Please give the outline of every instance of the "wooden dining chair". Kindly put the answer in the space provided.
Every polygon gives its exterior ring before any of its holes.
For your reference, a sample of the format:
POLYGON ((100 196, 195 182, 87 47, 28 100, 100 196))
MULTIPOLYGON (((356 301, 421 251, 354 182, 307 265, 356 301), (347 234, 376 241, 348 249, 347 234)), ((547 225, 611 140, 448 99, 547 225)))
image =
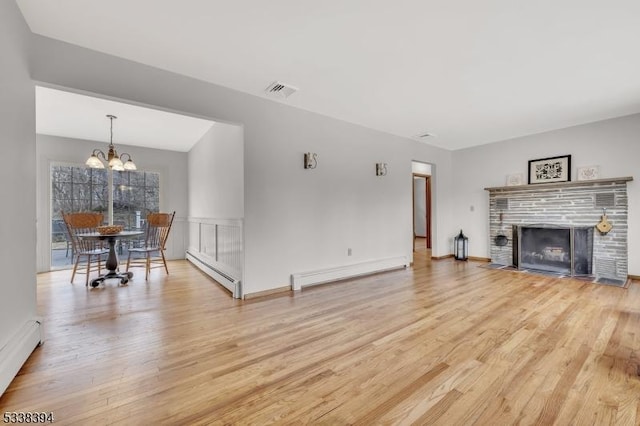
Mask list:
POLYGON ((85 286, 89 284, 89 276, 92 271, 97 271, 100 275, 103 258, 109 251, 103 246, 101 241, 83 239, 81 236, 85 234, 97 232, 97 227, 103 224, 103 215, 100 213, 87 212, 65 213, 63 211, 62 215, 72 244, 72 251, 75 259, 71 279, 72 284, 76 273, 86 273, 86 279, 85 286))
POLYGON ((145 280, 147 280, 151 269, 163 266, 167 274, 169 273, 164 252, 166 244, 175 214, 175 210, 173 213, 151 213, 147 215, 144 245, 141 247, 129 249, 126 270, 128 273, 130 267, 145 267, 145 280))
POLYGON ((54 239, 58 241, 61 239, 65 240, 61 242, 66 243, 65 257, 68 257, 71 249, 71 241, 69 237, 68 231, 66 226, 64 220, 58 220, 52 220, 52 231, 51 229, 52 243, 54 239))

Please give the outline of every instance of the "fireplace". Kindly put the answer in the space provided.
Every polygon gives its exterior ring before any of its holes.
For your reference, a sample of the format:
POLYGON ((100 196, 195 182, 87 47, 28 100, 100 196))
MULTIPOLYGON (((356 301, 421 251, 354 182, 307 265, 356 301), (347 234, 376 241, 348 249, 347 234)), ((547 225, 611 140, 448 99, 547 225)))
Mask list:
MULTIPOLYGON (((520 264, 518 226, 544 228, 551 227, 569 229, 573 238, 573 244, 569 238, 569 254, 572 265, 569 274, 580 275, 591 275, 598 281, 613 280, 623 283, 627 281, 629 260, 628 251, 629 220, 627 183, 634 180, 630 177, 597 180, 485 188, 489 193, 489 229, 488 238, 490 258, 493 264, 506 267, 520 264), (613 229, 605 234, 598 232, 594 227, 601 219, 605 207, 607 218, 613 225, 613 229)), ((549 243, 546 252, 536 251, 538 258, 557 262, 566 257, 567 247, 565 230, 565 244, 549 243)), ((567 272, 566 261, 564 265, 553 264, 567 272)), ((537 268, 546 268, 546 265, 533 265, 537 268)))
POLYGON ((593 271, 593 227, 566 227, 543 224, 539 225, 513 225, 513 264, 520 269, 525 269, 551 272, 570 276, 591 275, 593 271))

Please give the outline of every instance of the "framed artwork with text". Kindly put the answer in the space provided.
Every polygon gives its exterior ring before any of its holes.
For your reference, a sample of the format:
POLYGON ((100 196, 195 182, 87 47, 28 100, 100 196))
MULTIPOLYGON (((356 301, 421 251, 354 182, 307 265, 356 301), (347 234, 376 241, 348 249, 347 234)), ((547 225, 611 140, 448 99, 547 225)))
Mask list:
POLYGON ((571 180, 571 155, 560 156, 533 160, 528 161, 528 184, 534 184, 560 182, 567 182, 571 180))

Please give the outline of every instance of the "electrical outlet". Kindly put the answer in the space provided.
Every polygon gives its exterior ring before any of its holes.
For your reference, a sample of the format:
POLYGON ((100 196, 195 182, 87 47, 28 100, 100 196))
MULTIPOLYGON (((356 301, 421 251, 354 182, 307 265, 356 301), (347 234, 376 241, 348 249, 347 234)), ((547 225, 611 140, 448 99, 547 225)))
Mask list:
POLYGON ((350 248, 348 248, 347 253, 348 256, 351 256, 352 254, 352 249, 350 248))

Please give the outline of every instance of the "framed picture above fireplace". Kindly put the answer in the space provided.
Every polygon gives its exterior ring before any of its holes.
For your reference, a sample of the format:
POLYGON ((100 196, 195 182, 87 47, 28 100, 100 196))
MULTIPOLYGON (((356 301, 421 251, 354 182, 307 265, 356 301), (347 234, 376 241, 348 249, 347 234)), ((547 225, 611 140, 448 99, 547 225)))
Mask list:
POLYGON ((530 160, 528 163, 528 184, 534 184, 560 182, 567 182, 571 180, 571 155, 563 155, 565 156, 560 156, 534 160, 530 160))

